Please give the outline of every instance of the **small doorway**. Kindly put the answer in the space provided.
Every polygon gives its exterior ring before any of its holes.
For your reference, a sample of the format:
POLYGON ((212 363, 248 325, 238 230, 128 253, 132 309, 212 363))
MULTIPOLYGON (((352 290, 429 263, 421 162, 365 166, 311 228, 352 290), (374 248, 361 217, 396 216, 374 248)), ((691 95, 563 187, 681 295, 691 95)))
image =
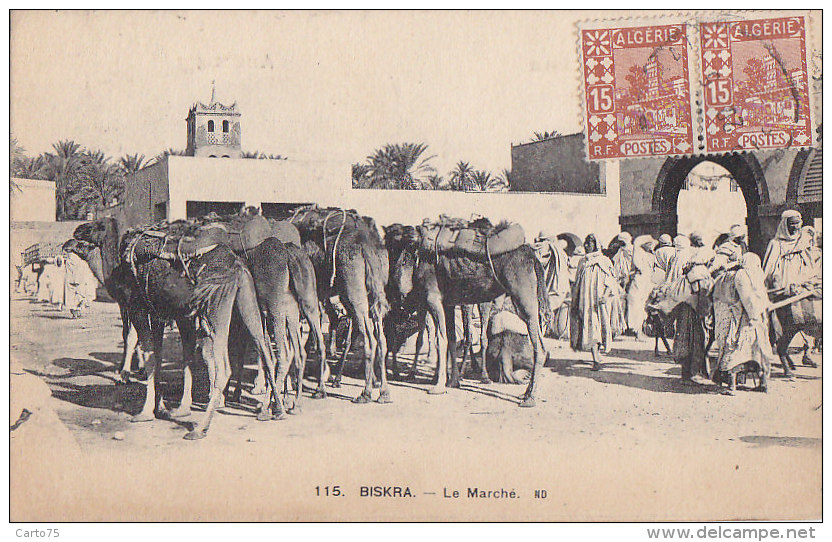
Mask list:
POLYGON ((263 202, 261 204, 261 214, 268 218, 283 219, 289 217, 296 208, 312 205, 308 203, 285 203, 263 202))
POLYGON ((213 212, 219 215, 230 215, 239 213, 245 202, 230 202, 208 201, 186 201, 186 215, 188 219, 201 217, 213 212))

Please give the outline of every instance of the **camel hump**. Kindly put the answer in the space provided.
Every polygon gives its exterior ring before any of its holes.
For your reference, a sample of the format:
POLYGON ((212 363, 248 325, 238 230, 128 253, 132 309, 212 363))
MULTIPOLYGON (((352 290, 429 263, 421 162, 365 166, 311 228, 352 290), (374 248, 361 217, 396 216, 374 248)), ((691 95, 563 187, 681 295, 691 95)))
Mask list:
POLYGON ((289 221, 285 220, 272 220, 270 221, 271 236, 275 237, 284 244, 293 244, 299 248, 301 245, 301 240, 299 232, 296 226, 289 221))

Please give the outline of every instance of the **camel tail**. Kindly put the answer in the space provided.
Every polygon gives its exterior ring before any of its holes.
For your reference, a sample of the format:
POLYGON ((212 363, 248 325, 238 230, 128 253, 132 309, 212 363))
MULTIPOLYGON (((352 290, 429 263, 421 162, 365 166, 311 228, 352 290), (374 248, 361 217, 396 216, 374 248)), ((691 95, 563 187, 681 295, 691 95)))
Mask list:
POLYGON ((199 326, 207 333, 213 336, 215 332, 205 315, 221 304, 223 300, 236 297, 241 281, 249 272, 241 261, 236 261, 233 267, 227 272, 215 277, 208 277, 201 279, 195 287, 188 304, 192 312, 196 315, 199 326))
POLYGON ((537 280, 537 293, 539 309, 539 315, 541 326, 544 330, 550 326, 553 320, 553 316, 552 307, 551 308, 545 281, 545 272, 540 262, 535 257, 535 272, 537 280))
POLYGON ((388 312, 389 308, 389 304, 385 292, 387 279, 389 271, 387 259, 386 251, 376 252, 364 250, 363 253, 365 265, 365 282, 369 300, 371 314, 380 322, 388 312))

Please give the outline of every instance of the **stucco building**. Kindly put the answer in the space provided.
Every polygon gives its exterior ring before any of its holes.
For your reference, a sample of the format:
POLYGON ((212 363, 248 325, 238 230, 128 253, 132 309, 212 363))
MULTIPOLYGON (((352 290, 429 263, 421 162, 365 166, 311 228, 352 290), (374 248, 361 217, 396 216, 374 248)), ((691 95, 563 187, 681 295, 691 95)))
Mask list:
POLYGON ((10 198, 10 222, 36 221, 51 222, 56 221, 56 186, 54 181, 17 178, 11 178, 12 188, 10 198))
POLYGON ((506 220, 521 223, 531 239, 542 229, 585 235, 592 230, 605 238, 618 232, 619 206, 618 164, 587 163, 583 158, 581 135, 567 139, 570 144, 550 157, 548 142, 541 148, 532 145, 512 147, 513 161, 519 166, 512 172, 512 191, 507 193, 469 193, 433 190, 391 190, 353 189, 351 183, 351 164, 329 161, 241 159, 242 116, 236 105, 224 106, 213 99, 208 105, 198 103, 189 110, 187 121, 187 156, 169 156, 127 177, 123 203, 99 212, 99 216, 113 216, 128 227, 160 221, 197 217, 212 211, 222 214, 237 212, 245 206, 259 206, 266 217, 308 203, 352 209, 373 217, 381 226, 393 223, 417 224, 427 217, 435 218, 442 213, 457 217, 484 216, 495 222, 506 220), (521 166, 529 161, 513 159, 528 153, 546 161, 550 177, 538 179, 533 168, 524 173, 521 166), (556 165, 570 163, 566 173, 556 165))
MULTIPOLYGON (((783 149, 691 157, 639 158, 605 162, 600 165, 599 178, 609 178, 608 170, 615 164, 618 189, 620 193, 620 228, 635 235, 648 234, 655 236, 664 233, 676 234, 678 221, 677 206, 680 192, 690 171, 705 160, 724 166, 741 189, 746 205, 750 248, 761 255, 774 234, 782 211, 788 208, 800 210, 806 224, 822 218, 822 144, 814 148, 800 150, 783 149)), ((521 152, 514 152, 518 147, 512 149, 513 169, 523 173, 522 186, 558 189, 561 185, 557 179, 565 178, 590 166, 575 167, 576 156, 585 157, 585 150, 581 147, 579 155, 574 147, 577 142, 584 143, 573 135, 524 145, 521 152), (568 160, 560 160, 564 153, 573 156, 568 160)), ((582 175, 578 173, 578 185, 582 175)))

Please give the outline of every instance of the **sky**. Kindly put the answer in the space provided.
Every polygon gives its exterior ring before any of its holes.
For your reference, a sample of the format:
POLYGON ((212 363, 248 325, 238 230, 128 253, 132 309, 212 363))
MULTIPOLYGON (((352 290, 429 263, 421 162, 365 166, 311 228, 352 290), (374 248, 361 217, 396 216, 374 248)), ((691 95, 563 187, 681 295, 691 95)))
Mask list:
POLYGON ((363 160, 384 143, 421 142, 428 144, 439 173, 446 174, 459 159, 496 173, 510 166, 510 144, 528 141, 535 131, 579 132, 580 128, 579 83, 575 23, 588 15, 570 12, 75 12, 13 12, 11 19, 11 131, 30 155, 49 150, 56 140, 70 139, 117 157, 127 153, 140 153, 150 157, 167 148, 185 149, 185 118, 192 102, 208 102, 214 80, 218 99, 225 103, 236 101, 242 113, 243 149, 286 155, 291 159, 350 163, 363 160))

